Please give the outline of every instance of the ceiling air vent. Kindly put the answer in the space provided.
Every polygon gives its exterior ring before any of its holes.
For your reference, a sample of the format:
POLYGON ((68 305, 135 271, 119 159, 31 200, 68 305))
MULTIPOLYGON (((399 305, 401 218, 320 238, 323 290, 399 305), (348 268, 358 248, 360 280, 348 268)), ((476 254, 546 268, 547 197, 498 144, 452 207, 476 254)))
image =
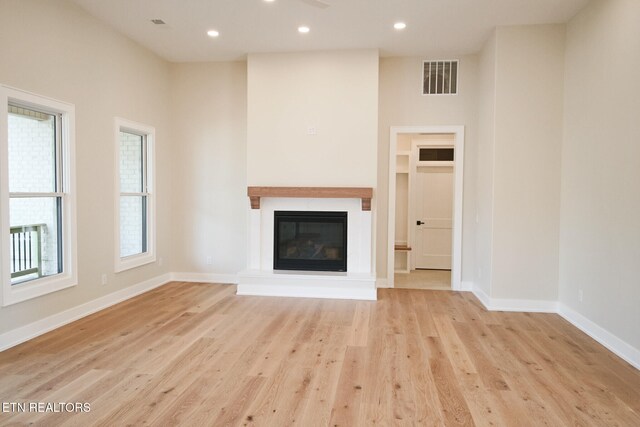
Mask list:
POLYGON ((423 95, 452 95, 457 94, 458 84, 458 60, 429 60, 423 62, 423 95))
POLYGON ((151 21, 153 24, 160 25, 164 25, 167 23, 161 19, 151 19, 151 21))

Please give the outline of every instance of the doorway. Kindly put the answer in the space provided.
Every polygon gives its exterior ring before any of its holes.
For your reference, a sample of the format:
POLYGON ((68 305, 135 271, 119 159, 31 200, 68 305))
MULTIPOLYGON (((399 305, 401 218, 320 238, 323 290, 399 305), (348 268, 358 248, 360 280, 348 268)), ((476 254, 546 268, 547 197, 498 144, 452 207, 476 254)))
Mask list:
POLYGON ((461 290, 461 244, 463 163, 464 151, 464 128, 460 126, 441 127, 392 127, 390 136, 389 217, 388 228, 389 248, 387 281, 390 287, 461 290))

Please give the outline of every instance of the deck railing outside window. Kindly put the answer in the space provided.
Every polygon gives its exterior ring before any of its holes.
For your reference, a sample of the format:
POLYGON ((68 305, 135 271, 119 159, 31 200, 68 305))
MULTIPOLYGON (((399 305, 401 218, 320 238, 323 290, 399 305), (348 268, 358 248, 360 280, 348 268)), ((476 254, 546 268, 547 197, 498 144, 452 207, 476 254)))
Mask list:
POLYGON ((45 224, 30 224, 32 225, 15 226, 10 228, 11 279, 33 274, 38 275, 35 277, 42 277, 42 235, 44 230, 45 224))

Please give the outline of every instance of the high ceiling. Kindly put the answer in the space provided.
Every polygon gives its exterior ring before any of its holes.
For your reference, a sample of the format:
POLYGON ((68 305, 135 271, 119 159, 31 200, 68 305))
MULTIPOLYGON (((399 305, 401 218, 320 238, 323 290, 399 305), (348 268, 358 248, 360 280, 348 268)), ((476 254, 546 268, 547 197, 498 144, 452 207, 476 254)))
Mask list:
POLYGON ((479 50, 494 26, 566 22, 587 4, 588 0, 321 0, 331 5, 325 8, 313 6, 314 0, 276 0, 269 2, 262 0, 72 0, 87 11, 167 60, 176 62, 233 60, 244 58, 247 53, 366 48, 378 48, 382 56, 428 55, 432 56, 473 53, 479 50), (392 25, 399 21, 405 22, 407 26, 403 31, 395 30, 392 25), (221 34, 216 38, 209 38, 205 33, 213 28, 221 34), (311 30, 306 34, 299 34, 297 28, 302 25, 308 26, 311 30), (151 19, 162 19, 167 25, 153 25, 151 19))

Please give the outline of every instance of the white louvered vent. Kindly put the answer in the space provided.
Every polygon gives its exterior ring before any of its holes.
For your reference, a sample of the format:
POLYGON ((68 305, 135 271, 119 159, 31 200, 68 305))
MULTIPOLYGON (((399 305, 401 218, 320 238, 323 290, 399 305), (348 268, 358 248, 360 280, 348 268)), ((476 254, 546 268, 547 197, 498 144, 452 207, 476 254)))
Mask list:
POLYGON ((452 95, 457 94, 458 84, 458 60, 428 60, 423 62, 423 95, 452 95))

